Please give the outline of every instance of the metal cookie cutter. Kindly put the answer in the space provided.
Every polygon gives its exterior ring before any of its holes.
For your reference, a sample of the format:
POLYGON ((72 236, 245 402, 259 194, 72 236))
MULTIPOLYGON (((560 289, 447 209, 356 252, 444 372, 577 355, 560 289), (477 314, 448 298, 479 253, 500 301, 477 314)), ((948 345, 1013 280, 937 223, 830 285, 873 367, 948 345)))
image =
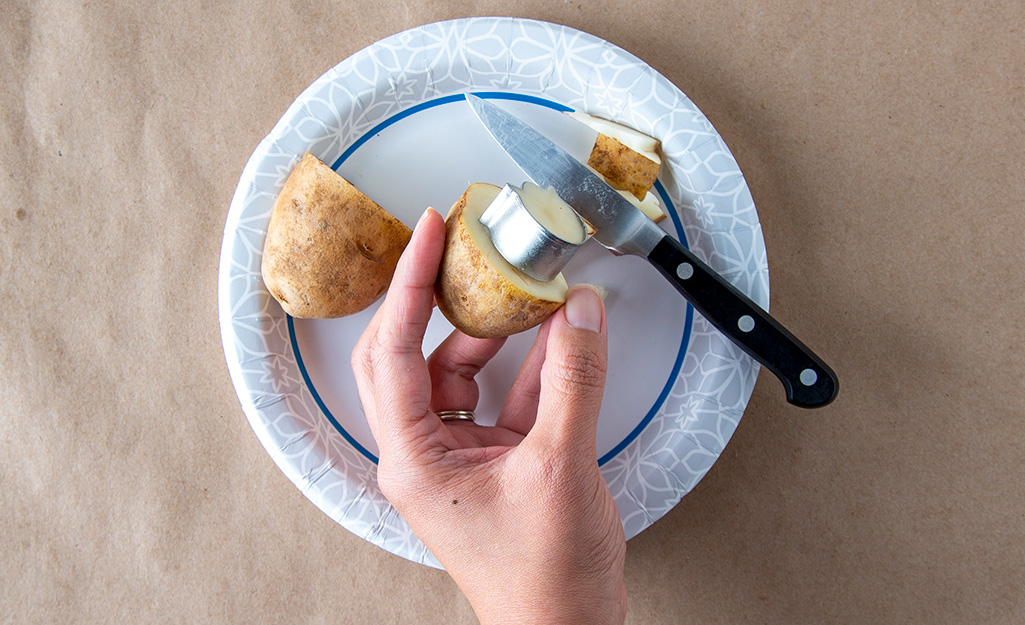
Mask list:
POLYGON ((523 189, 506 184, 481 216, 480 221, 489 231, 494 246, 509 263, 530 277, 543 281, 550 281, 560 273, 576 251, 587 240, 587 227, 581 218, 566 204, 566 208, 579 225, 581 234, 580 241, 569 241, 557 235, 525 206, 520 195, 523 189))

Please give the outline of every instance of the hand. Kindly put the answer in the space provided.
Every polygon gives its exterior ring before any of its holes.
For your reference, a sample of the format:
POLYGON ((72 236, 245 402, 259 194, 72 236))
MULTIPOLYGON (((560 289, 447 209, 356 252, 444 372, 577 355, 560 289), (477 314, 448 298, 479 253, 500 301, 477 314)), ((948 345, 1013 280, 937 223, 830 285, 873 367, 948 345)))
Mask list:
POLYGON ((367 420, 380 450, 378 481, 383 492, 464 592, 482 623, 623 623, 627 599, 624 582, 625 538, 617 508, 597 466, 596 429, 606 372, 607 332, 602 301, 592 289, 577 286, 568 293, 567 304, 542 325, 493 427, 438 419, 435 410, 475 409, 479 394, 473 377, 498 352, 503 339, 478 340, 456 331, 425 361, 422 351, 423 336, 432 311, 434 285, 444 245, 445 227, 439 214, 429 209, 420 220, 395 272, 389 292, 352 353, 353 367, 367 420))

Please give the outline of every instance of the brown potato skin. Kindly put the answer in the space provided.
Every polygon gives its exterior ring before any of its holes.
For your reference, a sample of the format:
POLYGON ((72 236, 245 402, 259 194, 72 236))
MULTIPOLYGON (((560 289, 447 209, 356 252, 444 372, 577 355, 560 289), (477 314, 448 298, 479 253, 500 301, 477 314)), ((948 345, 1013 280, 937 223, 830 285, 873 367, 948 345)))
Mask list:
POLYGON ((626 146, 617 139, 599 133, 589 158, 588 164, 607 178, 611 184, 627 191, 642 201, 654 183, 660 171, 660 164, 626 146))
POLYGON ((475 185, 471 185, 450 210, 446 219, 446 244, 435 288, 435 298, 439 309, 456 328, 469 335, 478 338, 497 338, 509 336, 529 329, 541 323, 561 307, 564 302, 544 300, 528 294, 512 283, 494 268, 474 242, 463 224, 463 214, 469 194, 475 185))
POLYGON ((270 293, 290 316, 302 318, 334 318, 353 314, 367 308, 387 290, 399 257, 411 238, 411 230, 313 155, 306 153, 290 175, 276 201, 270 220, 261 266, 263 279, 270 293))

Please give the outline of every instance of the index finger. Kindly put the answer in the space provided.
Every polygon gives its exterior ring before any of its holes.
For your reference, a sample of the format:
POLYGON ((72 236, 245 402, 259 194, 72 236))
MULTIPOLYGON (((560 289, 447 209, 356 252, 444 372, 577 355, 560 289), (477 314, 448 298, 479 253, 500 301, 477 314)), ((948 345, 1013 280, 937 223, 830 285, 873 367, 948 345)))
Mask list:
POLYGON ((360 394, 363 398, 368 422, 383 454, 404 441, 419 437, 411 425, 417 423, 429 412, 431 388, 430 378, 422 350, 422 342, 433 307, 434 286, 444 247, 445 223, 436 211, 429 209, 423 215, 398 263, 385 300, 361 338, 354 353, 354 369, 360 394))

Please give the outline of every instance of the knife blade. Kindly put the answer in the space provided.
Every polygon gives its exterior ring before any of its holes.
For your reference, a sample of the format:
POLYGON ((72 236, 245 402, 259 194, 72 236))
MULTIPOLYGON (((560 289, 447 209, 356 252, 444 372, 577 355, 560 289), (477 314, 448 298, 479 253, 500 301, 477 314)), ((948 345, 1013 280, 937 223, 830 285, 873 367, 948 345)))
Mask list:
POLYGON ((824 406, 836 397, 839 387, 837 376, 829 366, 780 323, 637 209, 590 169, 542 134, 507 111, 472 94, 466 94, 466 99, 477 117, 501 147, 530 179, 542 187, 553 187, 558 195, 596 229, 594 238, 615 253, 636 255, 646 258, 708 321, 753 358, 772 372, 782 382, 789 404, 808 408, 824 406))
POLYGON ((558 195, 595 228, 594 238, 614 252, 646 256, 666 233, 583 164, 542 134, 502 109, 472 94, 467 94, 467 99, 480 120, 505 151, 534 182, 543 188, 554 187, 558 195))

